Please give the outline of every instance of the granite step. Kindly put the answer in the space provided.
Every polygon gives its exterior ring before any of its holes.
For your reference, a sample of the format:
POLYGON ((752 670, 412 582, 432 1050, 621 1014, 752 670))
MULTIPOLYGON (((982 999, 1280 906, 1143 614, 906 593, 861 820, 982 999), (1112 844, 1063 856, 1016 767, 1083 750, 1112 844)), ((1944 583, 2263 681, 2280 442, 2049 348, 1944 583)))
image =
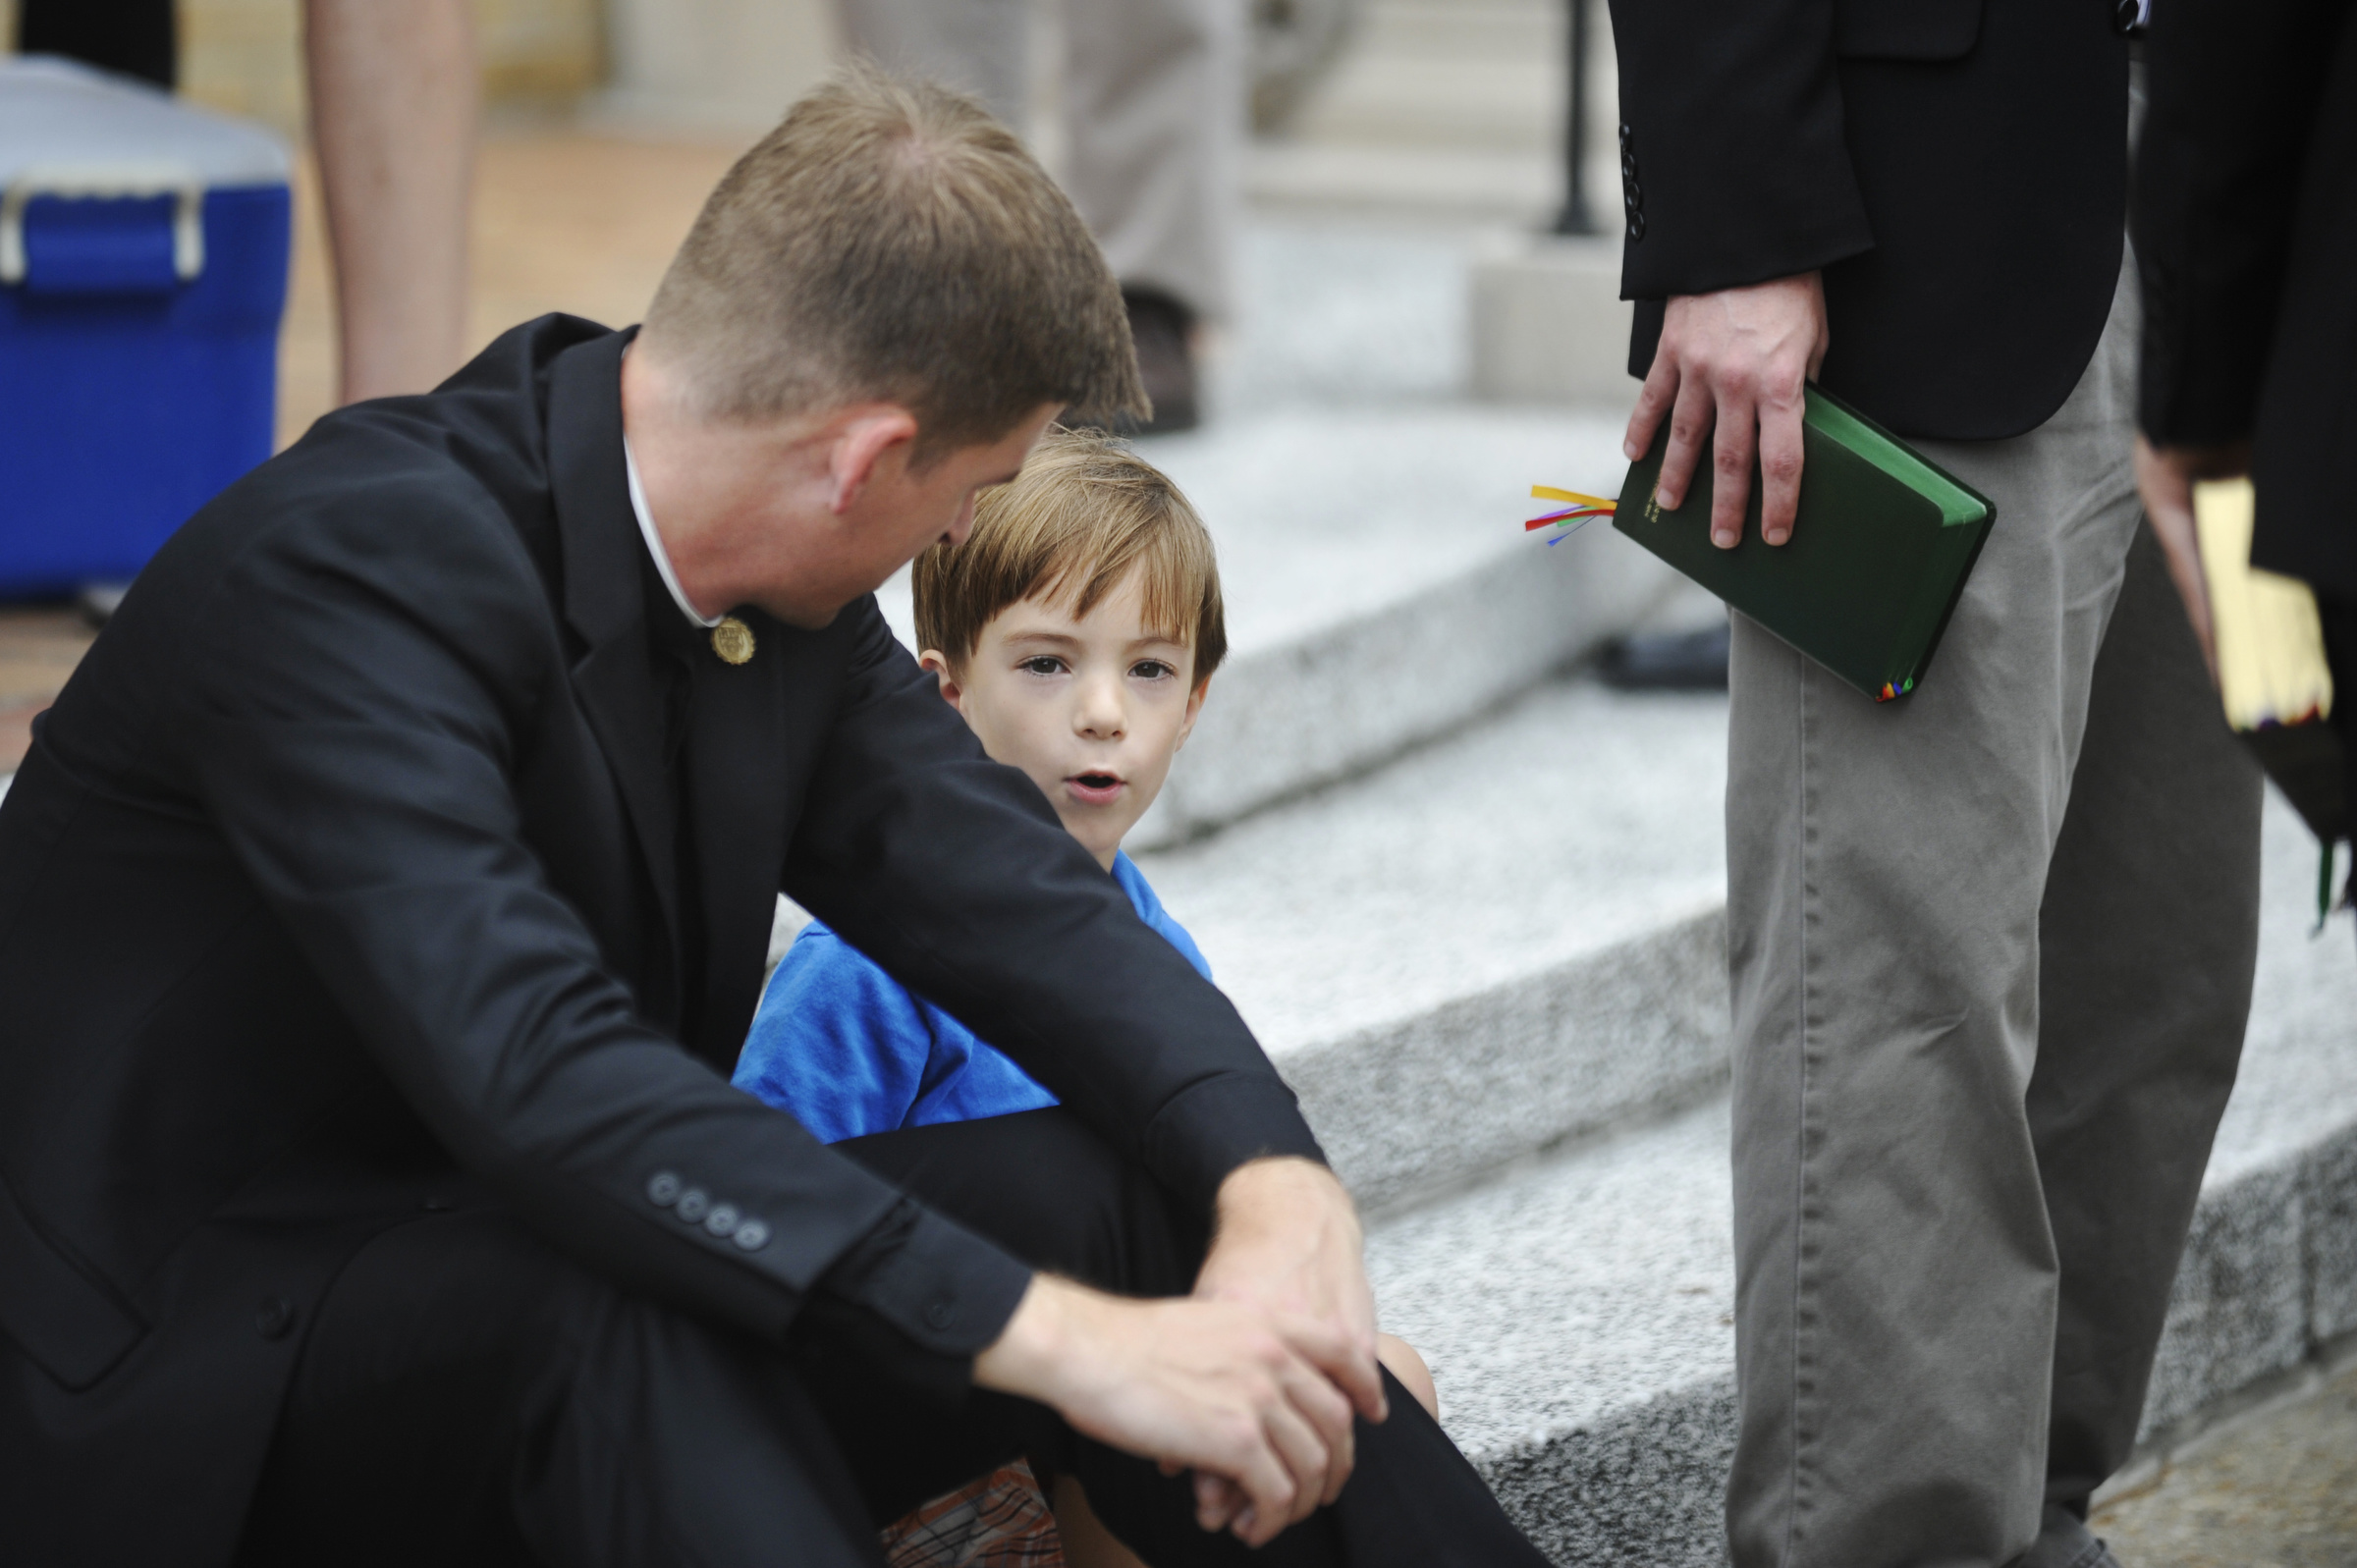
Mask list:
MULTIPOLYGON (((1197 938, 1218 977, 1295 1089, 1330 1155, 1364 1205, 1379 1206, 1467 1178, 1538 1148, 1703 1095, 1725 1074, 1727 999, 1722 952, 1725 696, 1615 693, 1584 676, 1552 680, 1488 717, 1371 775, 1263 812, 1205 840, 1139 858, 1169 908, 1197 938)), ((1526 578, 1575 574, 1584 568, 1568 545, 1523 567, 1526 578)))
MULTIPOLYGON (((1535 1540, 1560 1563, 1714 1566, 1723 1560, 1720 1494, 1734 1436, 1727 1101, 1716 1096, 1695 1106, 1507 1167, 1473 1188, 1375 1217, 1368 1250, 1385 1326, 1416 1343, 1435 1369, 1447 1426, 1535 1540)), ((2350 1050, 2349 1019, 2357 1014, 2357 966, 2345 918, 2312 941, 2314 846, 2289 811, 2271 799, 2267 826, 2266 905, 2259 986, 2242 1071, 2214 1154, 2152 1386, 2144 1436, 2162 1439, 2243 1388, 2279 1375, 2357 1327, 2357 1051, 2350 1050)), ((1507 1102, 1518 1086, 1498 1084, 1489 1098, 1507 1102)))

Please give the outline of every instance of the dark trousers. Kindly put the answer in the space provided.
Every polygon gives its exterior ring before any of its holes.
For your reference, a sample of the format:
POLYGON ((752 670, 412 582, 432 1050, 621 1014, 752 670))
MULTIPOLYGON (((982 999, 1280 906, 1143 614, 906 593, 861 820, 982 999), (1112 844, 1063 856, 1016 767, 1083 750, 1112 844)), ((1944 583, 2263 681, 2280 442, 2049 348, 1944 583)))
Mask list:
MULTIPOLYGON (((1081 1480, 1100 1518, 1158 1568, 1235 1563, 1497 1567, 1543 1564, 1439 1428, 1395 1384, 1387 1424, 1358 1424, 1358 1467, 1342 1499, 1256 1553, 1195 1527, 1189 1481, 1078 1436, 1041 1405, 975 1389, 956 1403, 895 1381, 861 1352, 870 1325, 815 1297, 783 1348, 686 1317, 589 1274, 502 1213, 476 1211, 426 1217, 384 1233, 352 1260, 317 1312, 249 1520, 239 1568, 396 1565, 877 1565, 879 1525, 1016 1455, 1081 1480)), ((1179 1294, 1189 1287, 1205 1242, 1149 1180, 1062 1108, 858 1139, 845 1152, 1033 1264, 1132 1295, 1179 1294)))
POLYGON ((146 79, 168 88, 177 82, 177 35, 174 0, 21 0, 18 10, 18 52, 65 55, 104 69, 146 79))

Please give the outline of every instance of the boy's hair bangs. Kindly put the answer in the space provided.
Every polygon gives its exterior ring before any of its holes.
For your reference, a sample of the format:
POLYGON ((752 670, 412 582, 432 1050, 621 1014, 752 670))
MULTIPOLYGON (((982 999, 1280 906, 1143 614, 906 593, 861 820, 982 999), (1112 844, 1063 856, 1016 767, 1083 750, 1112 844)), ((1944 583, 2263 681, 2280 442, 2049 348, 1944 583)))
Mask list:
POLYGON ((988 622, 1012 605, 1029 600, 1067 606, 1076 619, 1086 616, 1132 573, 1139 572, 1143 623, 1191 649, 1195 683, 1209 677, 1226 656, 1224 614, 1214 546, 1198 515, 1168 477, 1108 435, 1060 430, 1049 431, 1015 479, 979 497, 973 528, 964 546, 935 545, 918 558, 912 572, 918 641, 959 665, 971 656, 988 622))

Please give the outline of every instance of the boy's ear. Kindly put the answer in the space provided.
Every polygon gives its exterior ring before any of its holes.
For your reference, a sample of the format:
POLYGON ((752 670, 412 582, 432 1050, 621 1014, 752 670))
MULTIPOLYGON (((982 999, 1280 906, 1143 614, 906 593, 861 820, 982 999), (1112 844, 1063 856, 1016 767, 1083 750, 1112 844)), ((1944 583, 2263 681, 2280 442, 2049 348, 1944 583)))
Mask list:
POLYGON ((920 653, 918 661, 921 668, 936 675, 941 694, 946 701, 962 716, 962 687, 947 658, 937 650, 928 649, 920 653))
POLYGON ((1189 695, 1185 711, 1173 753, 1182 749, 1193 729, 1207 696, 1211 676, 1207 676, 1195 683, 1189 695))

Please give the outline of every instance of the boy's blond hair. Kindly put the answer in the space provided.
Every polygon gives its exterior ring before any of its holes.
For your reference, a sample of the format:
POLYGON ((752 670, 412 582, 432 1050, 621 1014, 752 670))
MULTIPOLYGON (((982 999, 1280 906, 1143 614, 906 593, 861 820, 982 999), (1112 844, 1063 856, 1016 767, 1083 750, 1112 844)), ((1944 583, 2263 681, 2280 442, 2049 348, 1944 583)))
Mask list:
POLYGON ((1044 403, 1089 417, 1147 416, 1120 289, 1097 243, 1061 190, 1014 135, 971 100, 927 82, 900 81, 855 62, 804 98, 720 180, 660 284, 638 341, 645 351, 681 368, 699 415, 756 421, 872 399, 899 402, 917 416, 919 463, 953 449, 1000 440, 1044 403))
POLYGON ((1084 617, 1135 568, 1142 568, 1144 624, 1189 647, 1198 685, 1218 668, 1228 650, 1214 544, 1198 515, 1172 480, 1122 443, 1100 432, 1050 429, 1013 482, 981 493, 969 538, 962 546, 935 544, 916 559, 913 568, 914 618, 920 648, 939 652, 956 668, 972 656, 984 626, 1007 607, 1033 598, 1068 603, 1076 617, 1084 617))

